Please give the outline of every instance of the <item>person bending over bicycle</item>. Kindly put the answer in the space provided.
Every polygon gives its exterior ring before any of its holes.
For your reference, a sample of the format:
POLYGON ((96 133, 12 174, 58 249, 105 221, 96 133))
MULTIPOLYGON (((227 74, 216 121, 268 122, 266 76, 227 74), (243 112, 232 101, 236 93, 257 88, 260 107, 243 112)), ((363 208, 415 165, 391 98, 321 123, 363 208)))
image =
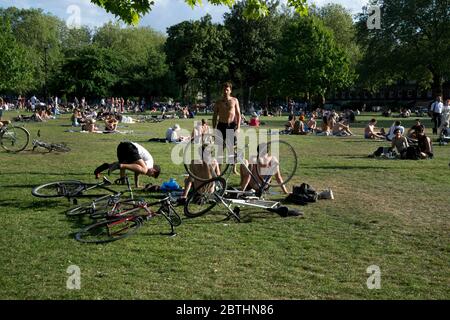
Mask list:
POLYGON ((108 174, 115 170, 120 169, 120 177, 124 179, 126 170, 134 171, 135 183, 136 188, 140 188, 139 181, 139 175, 144 175, 156 178, 160 175, 161 170, 160 166, 156 165, 150 153, 143 147, 140 144, 132 142, 121 142, 117 148, 117 155, 118 161, 111 164, 105 163, 97 168, 94 173, 98 179, 100 173, 108 168, 108 174))
POLYGON ((270 183, 270 181, 275 175, 275 178, 280 185, 285 194, 289 194, 285 184, 283 184, 283 178, 280 172, 279 163, 278 159, 267 152, 267 148, 263 145, 258 145, 258 154, 255 156, 251 156, 249 160, 243 159, 243 162, 240 166, 240 184, 242 191, 257 190, 259 191, 262 185, 267 191, 268 187, 268 183, 264 186, 264 182, 270 183))

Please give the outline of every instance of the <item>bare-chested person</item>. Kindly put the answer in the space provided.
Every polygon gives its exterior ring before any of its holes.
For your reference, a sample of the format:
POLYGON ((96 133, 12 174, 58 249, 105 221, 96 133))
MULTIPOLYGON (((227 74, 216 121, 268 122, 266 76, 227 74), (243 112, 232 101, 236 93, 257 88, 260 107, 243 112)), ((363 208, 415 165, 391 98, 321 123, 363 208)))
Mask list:
MULTIPOLYGON (((215 103, 214 110, 213 118, 212 120, 213 128, 221 132, 222 137, 224 145, 228 148, 232 145, 234 146, 236 143, 236 135, 239 134, 241 122, 241 114, 238 99, 231 96, 232 89, 232 85, 229 81, 223 84, 223 98, 215 103), (229 132, 230 136, 226 134, 229 132)), ((233 166, 233 172, 237 174, 236 166, 233 166)))
MULTIPOLYGON (((208 154, 204 152, 205 148, 204 146, 200 149, 202 154, 203 159, 202 163, 195 163, 194 159, 189 166, 192 173, 196 176, 205 179, 211 179, 215 177, 220 176, 220 168, 217 161, 215 159, 211 159, 208 154)), ((177 202, 181 203, 185 202, 191 188, 194 187, 194 190, 198 188, 203 182, 190 176, 185 179, 185 187, 181 199, 177 202)), ((202 192, 208 193, 213 191, 212 189, 215 183, 211 183, 204 186, 202 192)))
POLYGON ((367 139, 385 139, 384 130, 377 132, 375 131, 376 127, 375 126, 377 122, 376 119, 371 119, 369 123, 365 128, 364 133, 364 137, 367 139))
POLYGON ((238 99, 231 96, 232 86, 231 82, 227 82, 223 84, 223 98, 215 103, 213 117, 212 122, 213 128, 217 128, 222 134, 223 141, 227 143, 227 130, 232 130, 236 132, 236 134, 239 133, 241 121, 241 114, 238 99))
MULTIPOLYGON (((247 191, 251 189, 257 190, 260 188, 258 184, 262 185, 266 179, 272 180, 273 175, 279 184, 283 184, 283 178, 280 172, 279 163, 278 159, 268 153, 264 144, 263 144, 258 147, 258 156, 252 156, 248 162, 248 160, 244 160, 240 167, 240 172, 241 180, 240 184, 242 191, 247 191), (257 180, 256 182, 249 173, 248 170, 249 170, 257 180), (245 167, 249 168, 247 169, 245 167)), ((289 194, 285 184, 280 186, 285 194, 289 194)))

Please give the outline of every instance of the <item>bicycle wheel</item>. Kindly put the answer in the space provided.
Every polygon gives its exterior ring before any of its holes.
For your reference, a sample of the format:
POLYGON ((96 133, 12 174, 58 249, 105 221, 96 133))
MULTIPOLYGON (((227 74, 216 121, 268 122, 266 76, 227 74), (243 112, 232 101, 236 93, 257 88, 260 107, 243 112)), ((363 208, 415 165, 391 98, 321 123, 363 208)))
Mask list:
POLYGON ((32 195, 37 197, 46 198, 60 197, 69 196, 69 197, 77 195, 85 189, 85 184, 80 181, 73 180, 73 181, 69 180, 67 181, 63 181, 53 182, 41 185, 36 187, 32 189, 32 195))
POLYGON ((194 179, 203 182, 210 181, 216 177, 222 177, 227 171, 234 158, 232 158, 234 151, 230 151, 226 148, 223 148, 224 144, 222 139, 211 134, 204 134, 201 138, 188 142, 183 153, 183 162, 186 172, 194 179), (219 167, 220 175, 210 168, 216 163, 219 167))
POLYGON ((142 218, 137 216, 132 216, 130 217, 123 217, 101 221, 97 223, 91 225, 87 227, 75 234, 75 240, 86 243, 104 243, 118 240, 129 236, 135 233, 142 225, 142 218))
POLYGON ((180 217, 173 207, 170 205, 165 205, 160 209, 160 213, 166 216, 166 217, 172 225, 176 227, 177 226, 181 225, 182 221, 180 217))
POLYGON ((247 156, 250 164, 257 164, 258 172, 261 178, 270 177, 269 185, 274 187, 277 186, 286 185, 296 173, 298 162, 297 154, 292 146, 288 143, 284 141, 271 141, 266 144, 260 144, 255 154, 247 156), (282 179, 279 183, 275 176, 279 170, 282 179))
POLYGON ((186 201, 184 208, 184 212, 186 216, 192 218, 200 216, 206 213, 211 210, 217 205, 219 201, 218 197, 221 197, 224 193, 226 189, 226 180, 220 177, 217 177, 210 181, 200 184, 189 196, 186 201))
POLYGON ((8 126, 7 130, 3 132, 0 136, 0 144, 2 148, 9 152, 19 152, 25 149, 29 142, 30 134, 25 128, 21 127, 8 126))

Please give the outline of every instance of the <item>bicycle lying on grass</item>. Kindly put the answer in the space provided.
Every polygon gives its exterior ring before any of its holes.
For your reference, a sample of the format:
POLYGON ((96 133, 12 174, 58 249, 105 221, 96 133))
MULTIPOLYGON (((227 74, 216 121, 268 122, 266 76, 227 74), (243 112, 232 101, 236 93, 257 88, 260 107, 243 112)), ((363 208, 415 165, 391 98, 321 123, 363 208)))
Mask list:
MULTIPOLYGON (((68 152, 72 150, 65 144, 63 143, 48 143, 37 139, 33 139, 32 143, 33 149, 31 150, 35 151, 35 149, 39 147, 44 148, 48 150, 48 152, 54 151, 59 152, 68 152)), ((40 129, 37 134, 38 137, 40 137, 40 129)))
POLYGON ((175 236, 174 227, 178 226, 183 222, 173 207, 171 198, 167 197, 154 203, 149 203, 144 200, 120 200, 114 203, 105 215, 105 220, 90 225, 75 234, 75 239, 81 242, 90 243, 104 243, 118 240, 129 236, 133 234, 142 226, 145 221, 151 220, 156 217, 164 217, 171 227, 171 231, 165 235, 175 236), (150 206, 161 205, 157 211, 150 210, 150 206))
MULTIPOLYGON (((122 196, 127 193, 130 193, 129 200, 133 200, 134 198, 133 194, 128 177, 126 175, 124 178, 116 180, 116 184, 123 183, 127 184, 127 190, 101 196, 95 199, 91 202, 87 204, 83 204, 72 208, 67 211, 66 214, 69 217, 78 217, 87 215, 93 219, 99 219, 104 218, 108 215, 110 208, 120 201, 123 201, 122 196)), ((109 188, 105 190, 113 190, 109 188)))
POLYGON ((100 243, 114 241, 128 236, 134 233, 144 222, 158 216, 163 216, 170 223, 171 230, 167 235, 176 235, 174 228, 183 222, 172 205, 173 198, 168 197, 153 203, 149 203, 143 199, 135 200, 130 185, 128 177, 121 178, 116 180, 116 184, 126 183, 127 187, 126 191, 117 192, 108 187, 112 184, 105 176, 101 182, 92 184, 74 180, 52 182, 35 187, 32 191, 33 196, 48 198, 66 197, 70 200, 75 200, 82 197, 97 197, 92 202, 69 209, 65 214, 69 217, 80 217, 85 216, 100 221, 88 226, 75 234, 75 238, 79 241, 84 242, 100 243), (95 189, 101 189, 109 192, 109 194, 103 195, 94 194, 90 195, 84 193, 95 189), (150 210, 150 206, 161 205, 157 211, 150 210), (130 193, 130 197, 126 199, 122 198, 125 193, 130 193))
POLYGON ((9 152, 19 152, 23 150, 27 147, 30 137, 30 133, 23 127, 11 125, 10 121, 1 121, 5 124, 0 128, 0 144, 3 149, 9 152))
POLYGON ((40 185, 32 189, 32 195, 37 197, 44 198, 51 198, 66 197, 69 201, 73 199, 73 204, 77 204, 77 199, 79 198, 88 197, 92 198, 93 197, 97 198, 102 197, 108 195, 117 195, 116 191, 108 187, 113 184, 104 176, 102 181, 98 183, 86 183, 76 180, 69 180, 52 182, 40 185), (96 189, 100 189, 108 192, 108 194, 87 194, 85 193, 96 189))
MULTIPOLYGON (((302 215, 302 213, 290 210, 277 201, 265 200, 264 197, 270 186, 276 186, 285 187, 295 174, 297 169, 298 160, 296 152, 291 145, 284 141, 271 141, 264 145, 253 154, 245 150, 235 151, 237 161, 253 182, 253 184, 257 186, 256 190, 243 191, 227 189, 227 182, 223 177, 228 171, 231 163, 224 163, 220 169, 220 175, 212 178, 206 178, 201 176, 193 170, 191 170, 191 166, 186 165, 190 159, 185 158, 185 169, 194 180, 203 181, 188 197, 184 205, 184 212, 186 216, 192 218, 200 216, 210 211, 218 204, 224 205, 227 210, 228 218, 233 218, 240 222, 240 207, 243 206, 260 208, 277 213, 282 216, 295 216, 302 215), (257 164, 253 164, 256 168, 256 174, 247 166, 244 157, 246 154, 251 158, 257 159, 258 163, 260 158, 264 158, 271 159, 272 165, 266 169, 265 175, 260 174, 257 164), (275 174, 279 175, 275 182, 271 177, 275 174)), ((216 137, 214 144, 202 149, 204 155, 210 160, 230 157, 230 155, 223 156, 221 148, 222 144, 216 137)), ((192 150, 192 146, 188 145, 185 149, 185 155, 192 150)))

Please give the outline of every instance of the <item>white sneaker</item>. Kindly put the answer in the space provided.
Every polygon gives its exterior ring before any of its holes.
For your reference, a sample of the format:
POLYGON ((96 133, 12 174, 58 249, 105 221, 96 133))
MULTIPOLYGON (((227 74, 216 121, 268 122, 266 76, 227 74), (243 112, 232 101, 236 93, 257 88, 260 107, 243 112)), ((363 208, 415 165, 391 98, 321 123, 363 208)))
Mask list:
POLYGON ((334 200, 334 195, 331 189, 329 188, 319 193, 318 196, 319 199, 329 199, 334 200))

